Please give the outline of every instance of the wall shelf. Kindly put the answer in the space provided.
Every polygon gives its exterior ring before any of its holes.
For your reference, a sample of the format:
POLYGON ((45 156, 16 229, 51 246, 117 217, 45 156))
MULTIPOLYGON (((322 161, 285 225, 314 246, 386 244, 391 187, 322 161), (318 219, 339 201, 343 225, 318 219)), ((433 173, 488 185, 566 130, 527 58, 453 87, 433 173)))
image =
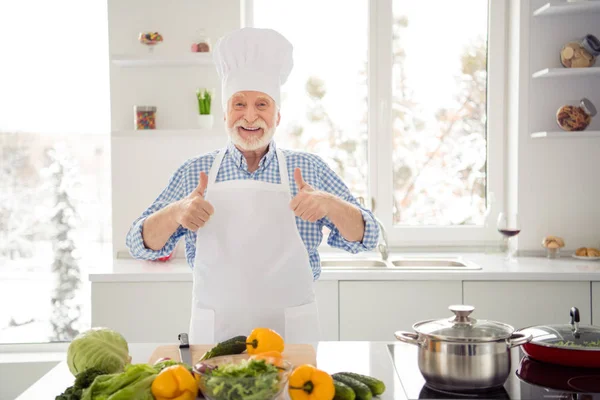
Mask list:
POLYGON ((213 65, 212 53, 189 53, 189 54, 177 56, 164 56, 151 54, 145 55, 116 55, 111 58, 112 63, 120 67, 170 67, 205 66, 212 66, 213 65))
POLYGON ((549 2, 540 7, 533 12, 533 17, 542 16, 546 16, 563 15, 579 13, 600 12, 600 1, 595 0, 575 2, 568 3, 563 1, 559 2, 557 1, 549 2))
POLYGON ((147 138, 153 138, 158 137, 162 138, 183 137, 191 137, 189 138, 207 136, 205 135, 213 130, 205 129, 201 129, 158 129, 136 130, 118 130, 112 131, 112 137, 118 137, 147 138))
POLYGON ((588 137, 586 138, 596 137, 600 137, 600 131, 578 131, 574 132, 556 131, 543 131, 541 132, 536 132, 531 134, 531 138, 537 139, 542 138, 581 138, 588 137))
POLYGON ((596 76, 600 78, 600 67, 591 67, 587 68, 548 68, 540 70, 536 72, 531 76, 534 78, 541 78, 564 77, 577 77, 596 76))

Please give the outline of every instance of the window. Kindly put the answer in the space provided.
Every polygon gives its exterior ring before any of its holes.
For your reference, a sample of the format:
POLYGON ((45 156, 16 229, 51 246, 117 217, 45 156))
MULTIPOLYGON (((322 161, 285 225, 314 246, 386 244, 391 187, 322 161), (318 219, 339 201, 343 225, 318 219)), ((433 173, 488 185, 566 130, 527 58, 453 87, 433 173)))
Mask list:
POLYGON ((96 2, 27 0, 18 2, 5 2, 0 5, 0 34, 11 39, 3 42, 3 54, 0 66, 0 210, 0 343, 42 343, 50 341, 70 341, 77 333, 90 327, 87 273, 100 262, 110 260, 110 218, 111 214, 108 73, 108 43, 105 2, 96 2))
POLYGON ((335 29, 331 29, 332 17, 340 12, 341 2, 331 1, 308 0, 300 2, 284 2, 276 0, 255 0, 251 9, 254 27, 275 29, 284 35, 294 45, 294 67, 288 81, 282 88, 281 122, 276 135, 276 141, 280 147, 303 150, 320 155, 344 180, 356 196, 366 197, 368 192, 367 142, 368 122, 368 18, 368 0, 344 2, 343 7, 344 18, 335 19, 335 29))
POLYGON ((371 205, 385 227, 392 244, 397 246, 479 244, 494 239, 493 224, 487 224, 502 205, 502 149, 504 14, 504 0, 441 0, 313 1, 283 4, 275 0, 246 0, 246 25, 277 29, 294 44, 294 69, 286 86, 282 108, 282 121, 276 139, 280 145, 319 154, 340 174, 356 196, 372 197, 371 205))

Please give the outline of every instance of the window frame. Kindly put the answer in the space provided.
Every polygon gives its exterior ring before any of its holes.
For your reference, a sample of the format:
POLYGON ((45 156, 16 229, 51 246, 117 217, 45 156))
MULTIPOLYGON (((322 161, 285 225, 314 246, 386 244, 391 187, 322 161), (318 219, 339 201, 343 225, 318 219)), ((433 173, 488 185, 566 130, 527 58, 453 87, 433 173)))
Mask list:
MULTIPOLYGON (((487 194, 493 193, 494 201, 483 226, 393 226, 393 179, 392 156, 392 124, 390 108, 392 100, 392 36, 393 0, 369 0, 368 77, 369 86, 368 127, 368 161, 369 175, 368 190, 370 197, 368 204, 387 232, 388 246, 407 249, 442 247, 453 249, 464 247, 480 249, 499 244, 499 240, 495 222, 500 211, 504 208, 505 178, 504 170, 505 126, 506 106, 505 102, 507 53, 508 6, 506 0, 488 0, 488 35, 486 129, 487 162, 487 194)), ((241 0, 241 27, 253 27, 254 0, 241 0)))

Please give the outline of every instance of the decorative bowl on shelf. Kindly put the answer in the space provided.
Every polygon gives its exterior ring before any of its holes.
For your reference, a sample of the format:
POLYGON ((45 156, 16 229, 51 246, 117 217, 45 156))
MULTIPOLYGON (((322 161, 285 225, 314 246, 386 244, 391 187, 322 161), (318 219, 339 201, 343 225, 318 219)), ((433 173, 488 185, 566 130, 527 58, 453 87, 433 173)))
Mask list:
POLYGON ((140 43, 149 46, 149 50, 152 51, 154 46, 162 42, 163 42, 163 36, 158 32, 143 32, 139 34, 138 39, 140 43))

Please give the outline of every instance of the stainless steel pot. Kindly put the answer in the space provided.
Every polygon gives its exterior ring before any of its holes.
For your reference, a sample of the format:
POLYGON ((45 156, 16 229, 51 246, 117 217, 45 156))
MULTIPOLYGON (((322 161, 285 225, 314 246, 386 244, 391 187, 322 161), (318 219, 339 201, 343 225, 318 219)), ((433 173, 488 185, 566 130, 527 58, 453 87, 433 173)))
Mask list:
POLYGON ((418 364, 427 386, 435 389, 449 391, 474 392, 493 389, 504 385, 510 373, 511 362, 510 348, 530 342, 532 334, 515 333, 514 327, 498 322, 474 319, 468 316, 473 312, 474 306, 454 305, 449 307, 456 317, 446 319, 421 321, 412 326, 416 333, 398 331, 394 334, 398 340, 419 346, 418 364))

